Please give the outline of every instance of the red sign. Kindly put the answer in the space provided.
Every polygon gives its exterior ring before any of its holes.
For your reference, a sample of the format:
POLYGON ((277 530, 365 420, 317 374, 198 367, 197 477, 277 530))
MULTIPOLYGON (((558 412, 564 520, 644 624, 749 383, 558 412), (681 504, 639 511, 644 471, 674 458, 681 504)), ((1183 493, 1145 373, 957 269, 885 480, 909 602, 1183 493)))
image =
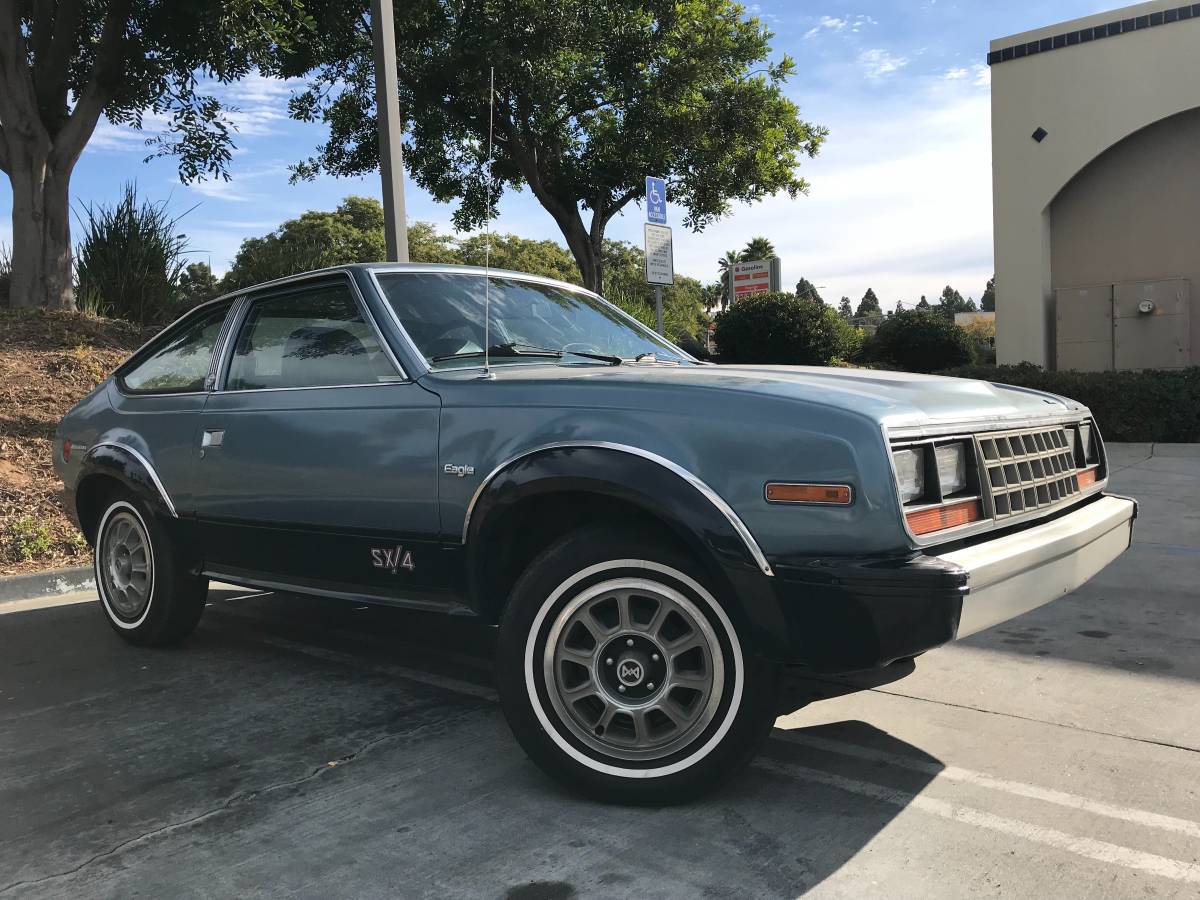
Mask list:
POLYGON ((735 301, 747 297, 762 293, 768 293, 771 289, 771 268, 769 260, 757 260, 736 263, 733 268, 733 292, 735 301))

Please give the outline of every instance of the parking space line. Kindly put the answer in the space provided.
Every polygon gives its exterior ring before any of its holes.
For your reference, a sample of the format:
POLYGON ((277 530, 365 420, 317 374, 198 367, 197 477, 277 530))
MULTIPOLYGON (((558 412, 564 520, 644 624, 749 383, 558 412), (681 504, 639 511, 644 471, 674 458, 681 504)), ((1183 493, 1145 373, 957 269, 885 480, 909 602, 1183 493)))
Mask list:
POLYGON ((752 766, 786 777, 796 777, 864 796, 902 808, 910 807, 947 820, 971 825, 1037 843, 1095 861, 1112 864, 1181 882, 1200 885, 1200 865, 1173 859, 1090 838, 1077 836, 1054 829, 1000 816, 930 797, 919 795, 802 766, 760 758, 752 766))
POLYGON ((848 743, 792 732, 784 732, 787 742, 805 745, 831 753, 885 763, 938 777, 1000 791, 1013 795, 1042 801, 1148 827, 1170 831, 1195 838, 1200 838, 1200 823, 1139 809, 1102 802, 1057 790, 995 777, 979 772, 954 766, 943 766, 848 743))

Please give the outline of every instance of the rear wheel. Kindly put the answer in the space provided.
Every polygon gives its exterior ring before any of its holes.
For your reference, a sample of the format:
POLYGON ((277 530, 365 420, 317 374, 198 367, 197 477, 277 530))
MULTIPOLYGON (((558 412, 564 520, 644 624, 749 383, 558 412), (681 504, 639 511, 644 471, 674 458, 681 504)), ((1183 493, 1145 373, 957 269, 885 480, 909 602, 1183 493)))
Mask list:
POLYGON ((98 594, 105 617, 116 632, 132 643, 144 645, 164 644, 181 639, 193 630, 203 611, 207 596, 207 579, 188 574, 178 562, 166 528, 138 499, 123 491, 108 497, 96 531, 94 566, 98 594))
POLYGON ((601 799, 652 804, 693 798, 736 772, 750 760, 773 724, 777 671, 746 648, 709 577, 690 557, 649 534, 616 534, 610 529, 593 528, 568 535, 537 558, 518 581, 502 621, 498 652, 498 671, 503 709, 520 743, 539 766, 571 788, 601 799))

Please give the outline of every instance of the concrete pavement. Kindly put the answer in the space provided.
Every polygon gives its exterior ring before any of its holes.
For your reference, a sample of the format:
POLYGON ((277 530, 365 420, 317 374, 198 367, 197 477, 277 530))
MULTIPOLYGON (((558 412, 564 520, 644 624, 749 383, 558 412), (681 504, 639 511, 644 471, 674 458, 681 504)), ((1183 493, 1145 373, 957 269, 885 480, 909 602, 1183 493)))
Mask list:
POLYGON ((910 677, 855 693, 827 679, 794 682, 793 702, 827 697, 782 717, 760 761, 719 794, 689 806, 662 810, 627 809, 582 801, 556 788, 529 763, 508 733, 494 699, 488 663, 492 634, 467 622, 290 596, 217 590, 195 637, 181 650, 142 650, 120 643, 93 605, 88 594, 0 616, 0 898, 79 896, 517 897, 863 897, 1053 896, 1058 897, 1196 897, 1200 886, 1200 447, 1112 447, 1113 489, 1137 496, 1143 506, 1134 547, 1105 573, 1066 599, 921 658, 910 677))

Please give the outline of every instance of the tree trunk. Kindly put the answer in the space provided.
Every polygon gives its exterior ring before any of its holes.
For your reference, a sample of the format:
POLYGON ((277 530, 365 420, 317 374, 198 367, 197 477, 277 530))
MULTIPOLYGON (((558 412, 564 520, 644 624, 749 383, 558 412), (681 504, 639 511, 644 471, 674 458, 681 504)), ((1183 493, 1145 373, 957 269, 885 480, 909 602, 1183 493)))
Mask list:
POLYGON ((561 216, 551 210, 554 217, 578 266, 584 285, 587 289, 599 294, 603 292, 603 263, 600 250, 583 224, 577 210, 573 209, 569 213, 561 216))
POLYGON ((13 192, 12 223, 13 239, 10 305, 16 307, 62 309, 74 309, 68 192, 71 169, 52 165, 46 156, 35 155, 11 160, 10 180, 13 192))

